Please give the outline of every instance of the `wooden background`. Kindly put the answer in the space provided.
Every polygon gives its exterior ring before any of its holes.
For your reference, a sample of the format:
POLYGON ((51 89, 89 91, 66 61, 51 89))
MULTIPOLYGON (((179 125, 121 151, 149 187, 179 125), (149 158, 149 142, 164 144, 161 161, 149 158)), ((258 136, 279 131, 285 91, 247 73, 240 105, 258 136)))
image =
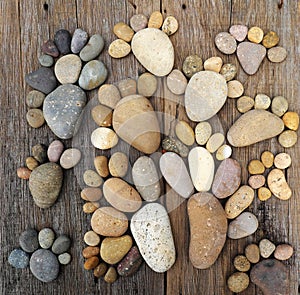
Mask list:
MULTIPOLYGON (((245 0, 134 0, 129 1, 113 0, 47 0, 43 1, 37 0, 0 0, 0 37, 2 66, 1 70, 0 93, 1 104, 0 111, 1 152, 0 165, 1 217, 0 294, 127 294, 188 294, 214 295, 231 294, 226 285, 226 280, 233 271, 232 258, 243 251, 246 244, 259 241, 264 236, 277 243, 289 242, 297 253, 286 263, 290 271, 290 295, 298 294, 300 270, 300 227, 299 164, 300 154, 299 145, 289 150, 294 164, 287 171, 288 180, 293 190, 293 196, 290 201, 280 201, 273 197, 263 204, 256 199, 250 210, 258 216, 260 227, 255 235, 238 241, 227 241, 224 249, 215 265, 208 270, 201 271, 194 269, 187 259, 189 233, 185 202, 171 212, 170 216, 172 224, 178 257, 175 265, 166 274, 156 274, 144 264, 139 272, 131 278, 126 279, 122 278, 112 285, 108 285, 101 280, 96 282, 91 273, 83 270, 83 260, 80 253, 83 247, 83 234, 89 227, 89 219, 81 210, 83 202, 79 198, 80 188, 73 170, 66 173, 62 192, 58 201, 51 209, 42 210, 35 206, 29 192, 27 182, 16 178, 16 168, 22 166, 33 145, 39 143, 48 144, 55 138, 46 125, 36 131, 27 125, 25 117, 26 112, 25 97, 29 90, 24 81, 25 74, 38 68, 38 57, 42 42, 54 36, 55 31, 61 28, 69 29, 72 33, 77 26, 85 29, 90 35, 101 32, 106 42, 105 50, 100 57, 108 66, 110 74, 107 82, 114 83, 128 77, 137 77, 138 73, 144 71, 132 55, 122 60, 112 60, 107 53, 108 44, 116 38, 112 33, 112 26, 119 21, 129 22, 130 17, 136 13, 143 13, 148 16, 155 10, 160 10, 165 15, 174 15, 179 21, 180 29, 171 39, 174 45, 176 54, 175 67, 181 68, 183 60, 187 55, 197 53, 204 59, 217 55, 228 61, 238 64, 235 56, 225 56, 216 50, 213 40, 218 32, 227 30, 231 24, 245 24, 249 26, 259 25, 264 31, 275 30, 281 38, 280 44, 288 50, 288 59, 280 64, 272 64, 265 59, 258 73, 253 76, 247 76, 239 66, 238 79, 244 83, 246 94, 254 97, 256 93, 265 93, 271 96, 283 95, 290 101, 290 110, 300 112, 299 60, 300 48, 299 23, 300 2, 295 0, 271 0, 265 1, 245 0), (46 226, 53 227, 56 232, 69 234, 73 240, 71 251, 73 260, 71 264, 63 268, 58 279, 51 283, 45 284, 35 279, 28 269, 22 270, 13 269, 7 262, 8 253, 18 245, 18 236, 27 227, 42 228, 46 226)), ((275 153, 283 151, 276 138, 247 148, 234 149, 233 157, 239 160, 243 166, 243 183, 247 181, 246 165, 249 160, 258 157, 263 150, 268 149, 275 153)), ((182 119, 186 118, 182 107, 171 98, 167 100, 160 97, 153 100, 156 109, 170 114, 182 119)), ((235 101, 229 100, 218 115, 226 131, 239 114, 235 107, 235 101)), ((251 295, 262 294, 252 283, 243 294, 251 295)), ((167 196, 167 207, 173 204, 177 197, 173 192, 167 196)), ((162 97, 167 97, 167 90, 163 88, 162 97)), ((65 144, 68 148, 72 143, 66 140, 65 144)), ((168 121, 163 127, 168 131, 168 121)), ((90 94, 91 98, 96 92, 90 94)))

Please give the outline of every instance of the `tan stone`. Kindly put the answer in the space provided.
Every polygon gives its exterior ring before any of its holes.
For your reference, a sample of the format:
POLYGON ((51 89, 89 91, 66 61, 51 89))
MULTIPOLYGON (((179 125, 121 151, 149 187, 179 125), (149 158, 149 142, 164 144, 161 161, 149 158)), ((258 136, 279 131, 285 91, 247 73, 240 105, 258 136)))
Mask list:
POLYGON ((119 38, 125 41, 125 42, 129 42, 131 41, 134 34, 134 31, 126 24, 122 22, 116 23, 113 29, 114 34, 119 38))
POLYGON ((277 46, 268 50, 267 54, 268 58, 271 62, 278 63, 282 62, 286 59, 287 55, 287 52, 285 48, 278 46, 277 46))
POLYGON ((33 170, 39 166, 39 164, 37 160, 35 158, 31 157, 27 157, 26 160, 26 165, 28 169, 33 170))
POLYGON ((225 138, 223 134, 221 133, 214 133, 209 139, 206 144, 206 149, 211 153, 213 153, 217 151, 220 146, 224 143, 225 138))
POLYGON ((267 33, 264 37, 262 41, 263 46, 264 46, 269 49, 270 48, 271 48, 275 46, 279 43, 279 37, 277 33, 273 31, 271 31, 267 33))
POLYGON ((260 258, 260 253, 258 245, 254 244, 249 244, 245 249, 245 255, 248 260, 252 263, 254 264, 259 262, 260 258))
POLYGON ((194 132, 190 125, 187 122, 183 121, 178 121, 176 125, 175 130, 176 135, 180 141, 186 145, 190 146, 194 144, 195 140, 195 137, 194 132))
POLYGON ((107 283, 111 284, 115 282, 117 279, 117 274, 116 269, 112 266, 110 266, 107 271, 104 277, 104 281, 107 283))
POLYGON ((259 200, 264 201, 269 200, 267 199, 271 198, 272 194, 270 190, 268 188, 264 187, 260 187, 258 190, 258 196, 259 200))
POLYGON ((137 83, 135 79, 128 78, 128 79, 121 80, 118 84, 118 87, 121 94, 122 99, 123 98, 130 95, 133 95, 137 93, 137 83))
POLYGON ((274 253, 274 257, 279 260, 287 260, 293 255, 294 251, 292 246, 288 244, 281 244, 277 246, 274 253))
POLYGON ((257 44, 261 42, 263 39, 264 33, 262 29, 258 27, 251 27, 248 32, 248 34, 247 36, 249 41, 254 42, 252 43, 257 43, 257 44))
POLYGON ((261 162, 263 163, 266 168, 271 168, 273 165, 274 161, 274 157, 273 153, 272 153, 269 151, 264 151, 261 156, 261 162))
POLYGON ((103 105, 96 105, 91 111, 91 115, 96 124, 101 127, 110 127, 112 123, 112 109, 109 108, 103 105))
POLYGON ((254 175, 257 174, 263 174, 265 170, 265 168, 262 162, 258 160, 251 160, 248 165, 248 171, 249 173, 254 175))
POLYGON ((297 139, 298 137, 296 132, 292 130, 287 130, 283 132, 282 132, 279 137, 278 140, 281 145, 285 148, 289 148, 294 146, 297 142, 297 139))
POLYGON ((267 239, 263 239, 259 242, 259 246, 260 254, 263 258, 267 258, 271 256, 271 255, 275 250, 276 246, 272 242, 267 239))
POLYGON ((282 118, 282 119, 286 127, 291 130, 297 131, 299 127, 299 115, 295 112, 286 112, 282 118))
POLYGON ((249 111, 253 108, 255 101, 254 103, 254 99, 248 96, 241 96, 237 101, 237 108, 239 112, 244 113, 248 112, 249 111))
POLYGON ((275 167, 279 169, 285 169, 289 167, 291 165, 292 161, 292 160, 290 155, 286 153, 280 153, 275 156, 274 163, 275 167))
POLYGON ((213 71, 219 73, 222 67, 223 63, 222 59, 219 57, 212 57, 208 59, 204 62, 204 69, 207 70, 213 71))
POLYGON ((236 76, 237 72, 237 68, 234 64, 226 63, 228 64, 224 64, 221 69, 220 74, 225 78, 226 82, 227 82, 231 80, 236 76))
POLYGON ((178 22, 174 16, 168 16, 164 21, 162 27, 162 31, 168 35, 169 36, 175 33, 178 29, 178 22))
POLYGON ((105 84, 101 86, 98 91, 98 99, 100 103, 101 104, 102 104, 109 107, 109 108, 114 109, 116 105, 119 101, 121 98, 120 92, 116 86, 111 84, 105 84))
POLYGON ((96 211, 100 206, 101 205, 97 202, 88 202, 84 204, 83 207, 83 212, 87 214, 90 214, 96 211))
POLYGON ((108 164, 108 160, 106 156, 96 156, 94 160, 94 165, 96 170, 101 177, 106 178, 109 174, 108 164))
POLYGON ((74 54, 68 54, 59 58, 56 62, 54 67, 54 71, 56 76, 58 80, 61 84, 72 84, 77 82, 81 70, 82 64, 82 62, 79 56, 74 54))
POLYGON ((207 143, 208 140, 211 136, 212 132, 212 128, 209 122, 201 122, 197 124, 195 128, 195 134, 196 140, 199 145, 203 145, 207 143))
POLYGON ((155 76, 150 73, 142 73, 144 74, 140 75, 137 81, 137 85, 138 93, 143 96, 148 97, 150 97, 156 92, 157 88, 157 80, 155 76))
POLYGON ((243 92, 244 92, 244 88, 242 83, 237 80, 232 80, 227 83, 228 91, 227 97, 228 96, 230 98, 237 98, 241 96, 242 96, 243 92))
POLYGON ((163 22, 163 17, 160 11, 154 11, 150 16, 148 23, 148 27, 151 28, 155 28, 159 29, 162 26, 163 22))
POLYGON ((109 55, 114 58, 122 58, 126 56, 130 53, 131 49, 131 47, 128 43, 121 39, 117 39, 112 42, 109 47, 108 50, 109 55))
POLYGON ((128 168, 128 159, 127 155, 121 152, 115 152, 111 157, 109 161, 108 166, 110 173, 113 177, 123 177, 126 175, 128 168))
POLYGON ((86 187, 88 188, 84 188, 81 192, 81 198, 86 201, 95 202, 100 200, 102 196, 102 192, 100 188, 86 187))
POLYGON ((87 186, 94 187, 100 187, 103 182, 103 180, 101 176, 94 171, 92 170, 86 170, 83 175, 83 178, 84 182, 87 186))
POLYGON ((276 168, 272 170, 269 172, 267 179, 268 186, 271 192, 278 198, 282 200, 287 200, 292 196, 292 192, 285 178, 285 176, 282 170, 276 168))
POLYGON ((234 266, 237 270, 242 272, 246 272, 250 270, 251 265, 249 261, 246 256, 242 255, 239 255, 234 258, 234 266))
POLYGON ((99 247, 91 246, 87 246, 89 247, 84 248, 82 252, 82 256, 85 258, 89 258, 93 256, 97 256, 98 255, 100 250, 99 247))
POLYGON ((85 261, 84 265, 84 269, 88 270, 92 270, 92 269, 96 268, 99 263, 99 258, 97 256, 93 256, 89 258, 85 261))
POLYGON ((265 94, 257 94, 255 98, 255 102, 254 107, 256 109, 263 109, 265 110, 269 108, 271 104, 271 98, 265 94))
POLYGON ((248 274, 247 274, 243 272, 237 272, 233 274, 228 278, 227 283, 229 290, 235 293, 239 293, 247 289, 249 285, 250 281, 248 274))

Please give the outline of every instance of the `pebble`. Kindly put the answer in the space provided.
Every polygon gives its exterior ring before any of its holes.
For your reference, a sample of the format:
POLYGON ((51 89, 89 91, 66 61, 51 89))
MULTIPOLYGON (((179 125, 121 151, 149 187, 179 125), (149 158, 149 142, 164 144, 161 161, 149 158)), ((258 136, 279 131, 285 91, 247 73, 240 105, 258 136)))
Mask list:
POLYGON ((264 46, 269 49, 270 48, 274 47, 275 46, 279 43, 279 37, 277 33, 273 31, 271 31, 267 33, 263 38, 262 42, 263 46, 264 46))
POLYGON ((266 110, 270 107, 271 103, 271 98, 265 94, 257 94, 255 98, 255 102, 254 107, 256 109, 261 109, 266 110))
POLYGON ((83 257, 87 259, 88 258, 99 255, 100 251, 100 248, 99 247, 91 246, 87 246, 87 247, 83 249, 82 254, 83 257))
POLYGON ((163 22, 163 16, 160 11, 154 11, 150 16, 148 24, 148 28, 155 28, 159 29, 162 26, 163 22))
POLYGON ((112 266, 110 266, 107 271, 104 277, 104 281, 107 283, 111 284, 115 282, 117 279, 117 274, 116 269, 112 266))
POLYGON ((85 261, 84 265, 84 269, 88 270, 92 270, 96 268, 99 264, 99 258, 95 256, 89 258, 85 261))
POLYGON ((64 29, 60 29, 55 33, 54 38, 55 46, 56 44, 57 48, 62 55, 68 54, 70 52, 71 42, 72 37, 69 31, 68 31, 64 29))
POLYGON ((294 251, 292 246, 288 244, 281 244, 277 246, 274 253, 274 257, 279 260, 283 261, 284 260, 288 260, 293 255, 294 251))
POLYGON ((100 188, 86 187, 81 192, 81 198, 86 201, 95 202, 100 200, 102 196, 102 190, 100 188))
POLYGON ((74 32, 72 37, 71 44, 71 50, 74 54, 78 54, 83 48, 87 42, 88 40, 88 33, 80 28, 77 28, 74 32))
POLYGON ((195 268, 202 269, 206 269, 214 264, 223 248, 226 240, 227 226, 227 219, 223 208, 219 201, 210 193, 203 192, 195 194, 190 198, 189 198, 187 207, 190 227, 189 259, 195 268))
POLYGON ((203 70, 203 62, 201 58, 197 55, 196 54, 194 55, 187 56, 183 63, 183 69, 182 67, 183 72, 187 78, 190 78, 195 74, 203 70))
POLYGON ((74 167, 79 163, 81 158, 81 151, 75 148, 68 148, 70 149, 66 149, 62 154, 60 158, 60 163, 61 167, 65 169, 69 169, 74 167))
POLYGON ((187 122, 183 121, 178 121, 176 125, 175 130, 176 135, 181 142, 186 145, 189 146, 193 145, 195 141, 195 135, 193 130, 189 124, 187 122))
POLYGON ((118 177, 122 178, 123 177, 127 174, 128 166, 128 160, 129 162, 127 155, 121 152, 115 152, 117 153, 113 153, 109 161, 108 165, 110 174, 114 177, 118 177))
POLYGON ((115 132, 111 129, 106 127, 99 127, 92 132, 91 137, 91 141, 94 147, 103 150, 110 149, 117 145, 118 143, 118 137, 115 132))
POLYGON ((240 42, 244 41, 247 35, 248 31, 248 27, 244 25, 232 25, 229 29, 229 33, 238 41, 240 42))
POLYGON ((208 59, 204 62, 204 69, 206 70, 213 71, 219 73, 222 67, 223 63, 222 59, 219 57, 212 57, 208 59))
POLYGON ((103 105, 97 105, 91 110, 91 114, 93 119, 98 126, 103 127, 110 127, 112 124, 112 109, 109 108, 103 105))
POLYGON ((161 205, 157 203, 149 203, 132 216, 130 227, 133 237, 145 261, 150 268, 156 272, 162 273, 170 269, 175 262, 176 255, 172 231, 168 214, 165 208, 161 205))
POLYGON ((168 75, 167 80, 167 86, 170 91, 174 94, 179 95, 184 94, 187 84, 187 80, 183 73, 179 70, 177 69, 175 69, 168 75))
POLYGON ((269 189, 265 187, 262 187, 258 189, 258 197, 261 201, 265 201, 269 199, 270 197, 271 199, 272 194, 270 190, 269 189))
POLYGON ((32 229, 28 229, 24 231, 20 234, 19 241, 20 246, 22 249, 23 250, 28 253, 31 253, 38 249, 39 245, 38 240, 38 234, 36 230, 32 229))
POLYGON ((137 32, 147 27, 148 21, 147 17, 145 15, 141 14, 134 14, 130 19, 130 25, 132 29, 136 32, 137 32))
POLYGON ((164 21, 162 25, 162 31, 168 35, 169 36, 175 33, 178 29, 178 22, 174 16, 167 16, 164 21))
POLYGON ((166 34, 160 30, 155 28, 147 28, 137 32, 134 36, 131 43, 132 51, 134 55, 141 64, 151 73, 156 76, 160 77, 165 76, 169 74, 173 68, 174 62, 174 49, 172 44, 170 40, 166 34))
POLYGON ((73 137, 75 131, 75 127, 83 109, 86 104, 87 99, 86 94, 81 88, 75 85, 70 84, 66 84, 58 87, 50 94, 46 97, 44 102, 43 109, 44 116, 47 123, 50 128, 54 134, 58 137, 62 139, 69 139, 73 137))
POLYGON ((54 231, 50 228, 44 228, 39 232, 38 237, 39 245, 44 249, 48 249, 51 247, 52 247, 55 237, 55 235, 54 231))
POLYGON ((27 267, 29 263, 29 254, 20 249, 14 249, 10 254, 8 258, 8 263, 14 267, 17 268, 22 269, 27 267))
POLYGON ((42 144, 36 144, 36 145, 32 147, 32 156, 40 163, 45 163, 47 160, 47 154, 46 147, 42 144))
POLYGON ((228 96, 230 98, 239 98, 244 92, 244 88, 242 83, 237 80, 232 80, 227 83, 228 91, 227 97, 228 96))
POLYGON ((227 85, 225 80, 223 76, 217 73, 210 71, 202 71, 193 75, 188 84, 185 93, 185 105, 187 114, 190 120, 198 122, 207 120, 214 116, 222 107, 225 103, 227 98, 227 85))
POLYGON ((90 214, 96 211, 100 206, 100 204, 95 202, 88 202, 84 204, 83 207, 83 212, 87 214, 90 214))
POLYGON ((94 270, 94 272, 93 272, 95 277, 98 278, 102 277, 103 276, 104 276, 107 271, 107 266, 106 264, 102 262, 103 263, 99 263, 94 270))
POLYGON ((235 38, 230 34, 227 32, 221 32, 217 34, 215 38, 215 43, 216 47, 223 53, 226 54, 232 54, 236 51, 237 45, 235 38))
POLYGON ((227 234, 229 238, 234 239, 240 239, 251 235, 256 232, 257 229, 259 224, 257 219, 256 216, 249 212, 244 212, 241 214, 229 224, 228 228, 228 232, 227 234))
POLYGON ((126 42, 130 42, 134 34, 134 31, 126 24, 122 22, 118 22, 120 23, 115 24, 113 30, 114 34, 120 39, 124 40, 126 42))
POLYGON ((212 191, 215 196, 220 199, 222 199, 226 198, 236 192, 240 185, 241 181, 241 166, 236 160, 229 158, 222 161, 216 172, 212 187, 212 191))
POLYGON ((211 187, 214 177, 214 168, 215 170, 214 160, 212 156, 206 148, 200 147, 194 147, 190 152, 188 158, 189 168, 190 174, 193 184, 197 191, 204 192, 209 191, 211 187))
POLYGON ((212 128, 209 122, 201 122, 197 124, 195 128, 195 134, 196 142, 200 145, 205 145, 210 137, 211 137, 212 132, 212 128))
POLYGON ((94 247, 99 245, 100 243, 100 238, 98 234, 92 230, 91 230, 87 232, 86 232, 84 236, 84 241, 88 246, 92 246, 94 247))
POLYGON ((267 55, 269 60, 274 63, 278 63, 282 62, 286 59, 287 55, 287 52, 285 48, 278 46, 277 46, 268 50, 267 55))
POLYGON ((188 147, 184 145, 181 141, 176 138, 172 137, 165 137, 162 142, 162 148, 166 151, 173 152, 178 154, 182 157, 184 158, 188 156, 189 151, 188 147))
POLYGON ((230 81, 230 80, 234 79, 237 73, 237 67, 233 64, 228 63, 223 65, 220 71, 220 74, 225 78, 226 82, 230 81))
POLYGON ((143 96, 148 97, 152 96, 156 91, 157 89, 157 80, 155 76, 149 73, 142 73, 144 74, 140 75, 137 81, 137 89, 139 94, 143 96))
POLYGON ((251 265, 248 259, 243 255, 239 255, 234 258, 234 266, 238 271, 242 272, 246 272, 250 270, 251 265))
POLYGON ((70 54, 63 56, 56 61, 54 69, 55 74, 58 81, 62 84, 72 84, 76 83, 79 77, 79 75, 81 71, 82 64, 81 60, 77 55, 73 54, 70 54))
POLYGON ((227 281, 228 288, 229 288, 231 292, 238 293, 242 292, 248 288, 250 281, 248 274, 247 274, 243 272, 236 272, 230 276, 227 281))
POLYGON ((289 104, 286 98, 282 96, 277 96, 273 98, 271 106, 271 109, 274 114, 280 117, 281 117, 287 112, 289 104))
POLYGON ((249 41, 254 42, 252 43, 257 43, 257 44, 261 42, 263 39, 264 33, 262 29, 258 27, 251 27, 248 32, 248 34, 247 36, 249 41))
POLYGON ((105 84, 101 86, 98 91, 98 99, 100 103, 101 104, 102 104, 109 107, 109 108, 114 109, 117 104, 121 98, 121 96, 119 90, 115 85, 109 84, 105 84))
POLYGON ((220 161, 222 161, 226 159, 231 157, 232 153, 232 149, 231 146, 225 144, 218 148, 218 150, 216 152, 216 159, 220 161))
POLYGON ((92 60, 87 63, 83 68, 80 75, 78 82, 80 87, 85 90, 91 90, 96 88, 103 84, 107 77, 108 73, 106 66, 100 61, 98 60, 92 60))
POLYGON ((225 138, 223 134, 221 133, 214 133, 209 139, 206 144, 206 148, 210 153, 214 153, 215 152, 221 147, 224 142, 225 138))
POLYGON ((134 245, 123 259, 118 265, 117 267, 117 271, 120 276, 127 277, 131 276, 135 273, 136 273, 143 261, 142 257, 137 247, 135 246, 134 245))
POLYGON ((115 208, 123 212, 135 212, 140 208, 142 204, 142 200, 139 194, 133 187, 123 180, 119 178, 113 177, 108 179, 104 182, 103 189, 103 193, 106 200, 115 208))
POLYGON ((34 169, 31 174, 29 180, 29 188, 32 196, 36 205, 41 208, 48 208, 52 206, 55 202, 59 195, 61 188, 63 180, 63 172, 61 167, 55 163, 50 162, 50 163, 43 164, 34 169))
POLYGON ((228 143, 235 147, 241 147, 248 146, 253 144, 267 139, 272 138, 280 134, 284 129, 284 125, 282 120, 277 116, 267 111, 263 110, 251 110, 241 116, 230 128, 227 134, 228 143))
POLYGON ((92 170, 86 170, 83 175, 83 179, 85 184, 90 187, 100 187, 103 182, 103 180, 101 176, 94 171, 92 170))
POLYGON ((62 142, 58 140, 54 140, 49 146, 47 151, 47 155, 50 162, 58 162, 62 153, 64 149, 64 146, 62 142))
POLYGON ((282 170, 278 169, 275 168, 269 172, 267 179, 268 186, 273 195, 282 200, 287 200, 292 196, 292 192, 285 178, 285 176, 282 170))
POLYGON ((54 90, 57 86, 57 82, 56 78, 52 69, 44 67, 42 67, 37 70, 29 73, 25 75, 25 80, 27 84, 36 90, 37 90, 45 94, 48 94, 54 90))
POLYGON ((137 94, 137 83, 135 79, 128 78, 128 79, 121 80, 118 84, 118 88, 121 95, 121 97, 128 97, 126 96, 137 94))
POLYGON ((139 95, 132 95, 122 99, 115 108, 113 115, 113 127, 118 136, 130 145, 142 152, 146 154, 152 154, 159 148, 161 139, 160 134, 160 126, 153 108, 150 101, 144 97, 139 95))
POLYGON ((42 52, 49 55, 53 57, 57 57, 59 56, 59 52, 53 40, 47 40, 46 43, 45 41, 41 47, 42 52))
POLYGON ((265 171, 265 167, 261 161, 257 160, 251 160, 248 165, 248 172, 253 175, 259 174, 263 174, 265 171))
POLYGON ((250 244, 246 246, 245 251, 245 255, 248 260, 252 263, 255 264, 259 262, 260 258, 260 253, 258 245, 254 244, 250 244))
POLYGON ((248 96, 241 96, 237 101, 237 108, 239 112, 244 113, 248 112, 250 110, 254 107, 254 99, 248 96))
POLYGON ((29 168, 25 167, 19 167, 17 170, 17 176, 22 179, 26 179, 25 180, 29 179, 31 174, 31 170, 29 168))
POLYGON ((266 48, 262 45, 249 42, 244 42, 240 43, 237 48, 237 56, 240 63, 245 72, 249 75, 252 75, 256 73, 261 63, 266 55, 266 48))
POLYGON ((33 170, 39 166, 39 164, 37 160, 35 158, 31 157, 27 157, 26 160, 26 165, 28 169, 32 171, 33 170))
POLYGON ((233 219, 240 215, 243 211, 251 205, 254 199, 254 190, 250 187, 246 185, 242 185, 227 201, 225 207, 225 212, 228 219, 233 219))
POLYGON ((50 67, 54 64, 54 60, 52 56, 45 54, 41 55, 40 55, 38 59, 41 66, 46 67, 50 67))
POLYGON ((282 118, 283 121, 285 126, 289 129, 292 130, 297 131, 299 127, 299 115, 295 112, 286 112, 282 118))
POLYGON ((33 275, 38 279, 43 282, 50 282, 56 279, 59 273, 59 263, 57 258, 51 251, 44 249, 39 249, 33 253, 30 259, 30 269, 33 275))
POLYGON ((132 238, 128 235, 123 236, 119 237, 106 238, 102 241, 100 249, 100 255, 103 260, 107 263, 111 264, 115 264, 121 261, 123 258, 129 251, 132 246, 133 240, 132 242, 132 238))
POLYGON ((105 178, 106 177, 109 175, 108 162, 108 160, 106 156, 96 156, 94 160, 94 165, 96 170, 100 176, 105 178))
POLYGON ((63 253, 58 256, 58 260, 60 264, 65 265, 69 264, 71 261, 71 255, 68 253, 63 253))
POLYGON ((128 228, 128 221, 126 215, 112 207, 101 207, 94 212, 91 219, 91 226, 94 231, 98 234, 104 236, 116 237, 120 236, 126 232, 128 228))
POLYGON ((154 162, 151 158, 146 156, 142 156, 136 160, 132 168, 132 176, 134 184, 137 190, 145 201, 151 202, 156 200, 160 197, 161 189, 159 180, 159 176, 154 162))
POLYGON ((287 130, 283 132, 282 132, 278 138, 279 143, 285 148, 289 148, 294 146, 297 142, 297 139, 298 137, 296 132, 291 130, 287 130))
POLYGON ((292 160, 290 155, 286 153, 280 153, 275 156, 274 163, 275 167, 279 169, 285 169, 291 166, 292 160))
POLYGON ((100 54, 104 47, 104 40, 101 35, 97 34, 91 36, 88 42, 82 49, 80 52, 80 57, 82 61, 86 62, 90 61, 94 59, 100 54))
POLYGON ((264 176, 262 175, 254 175, 250 176, 250 177, 248 181, 248 183, 253 189, 257 189, 265 185, 266 180, 264 176))
POLYGON ((264 295, 275 295, 273 294, 290 295, 289 288, 289 277, 288 268, 281 262, 275 259, 268 259, 260 262, 252 267, 250 274, 251 281, 261 289, 264 295))
POLYGON ((51 248, 52 252, 55 254, 61 254, 65 252, 70 248, 71 242, 70 238, 68 236, 64 235, 59 235, 55 240, 51 248))
POLYGON ((116 39, 109 45, 108 52, 111 57, 116 58, 122 58, 126 56, 130 53, 131 49, 130 45, 128 43, 121 39, 116 39))
POLYGON ((191 179, 185 164, 181 157, 176 154, 177 153, 171 152, 166 152, 161 156, 159 164, 160 166, 160 170, 167 183, 169 184, 174 191, 184 198, 188 198, 192 195, 194 191, 194 187, 191 179))
POLYGON ((28 107, 33 108, 37 108, 41 107, 43 103, 45 98, 45 94, 41 92, 36 90, 33 90, 29 92, 26 97, 26 103, 28 107))
POLYGON ((267 239, 263 239, 259 242, 259 246, 260 254, 263 258, 269 258, 273 252, 274 252, 276 247, 272 242, 267 239))
POLYGON ((274 157, 273 153, 272 153, 269 151, 264 151, 261 156, 261 161, 266 168, 271 168, 273 165, 274 161, 274 157))

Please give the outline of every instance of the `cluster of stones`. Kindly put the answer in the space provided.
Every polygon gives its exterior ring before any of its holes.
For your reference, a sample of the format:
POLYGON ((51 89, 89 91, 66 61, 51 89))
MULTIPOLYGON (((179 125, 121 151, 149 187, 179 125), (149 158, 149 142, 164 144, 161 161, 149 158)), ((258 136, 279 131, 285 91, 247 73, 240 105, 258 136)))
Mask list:
POLYGON ((71 255, 67 252, 71 245, 71 241, 69 237, 65 235, 59 235, 56 239, 54 231, 50 228, 44 228, 38 232, 34 229, 28 229, 21 233, 19 240, 20 248, 14 249, 10 254, 8 260, 9 264, 16 268, 25 268, 29 265, 32 273, 36 278, 43 282, 50 282, 56 279, 59 273, 59 265, 66 265, 70 263, 71 259, 71 255))
POLYGON ((280 244, 276 246, 269 239, 262 239, 259 243, 259 245, 253 243, 246 246, 244 254, 238 255, 234 258, 234 266, 237 271, 230 276, 227 281, 228 287, 232 292, 238 293, 242 292, 248 288, 250 281, 259 287, 265 295, 272 294, 281 294, 288 295, 288 268, 280 261, 285 261, 292 257, 293 253, 293 247, 288 244, 280 244))
POLYGON ((256 73, 261 63, 267 54, 269 60, 275 63, 279 63, 285 60, 287 53, 283 47, 277 46, 279 42, 279 37, 276 32, 272 31, 265 34, 261 28, 257 27, 252 27, 249 29, 244 25, 233 25, 229 28, 229 32, 222 32, 216 35, 215 42, 216 47, 223 53, 229 55, 236 52, 239 61, 242 67, 247 74, 252 75, 256 73))

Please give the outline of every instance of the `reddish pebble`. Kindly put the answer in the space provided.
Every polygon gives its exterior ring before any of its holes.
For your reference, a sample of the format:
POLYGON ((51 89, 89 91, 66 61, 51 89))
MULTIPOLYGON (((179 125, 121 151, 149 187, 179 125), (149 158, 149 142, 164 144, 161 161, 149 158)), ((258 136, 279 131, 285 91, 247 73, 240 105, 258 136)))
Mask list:
POLYGON ((266 180, 264 176, 262 175, 253 175, 249 178, 248 183, 253 189, 257 189, 263 186, 264 185, 266 180))
POLYGON ((240 42, 245 40, 246 37, 248 32, 248 27, 244 25, 232 25, 229 30, 230 34, 238 41, 240 42))
POLYGON ((136 32, 137 32, 147 27, 148 21, 147 17, 145 15, 141 14, 135 14, 137 15, 133 15, 130 20, 130 25, 132 29, 136 32))
POLYGON ((286 260, 290 258, 293 254, 294 251, 292 246, 288 244, 282 244, 277 246, 274 253, 274 257, 279 260, 286 260))
POLYGON ((53 40, 48 40, 42 45, 42 49, 41 47, 43 53, 47 54, 54 57, 58 57, 59 56, 59 52, 53 40))
POLYGON ((63 143, 62 142, 58 140, 55 140, 49 145, 47 153, 49 161, 52 162, 58 162, 62 153, 64 149, 63 143))
POLYGON ((31 170, 26 167, 21 167, 17 169, 17 173, 18 177, 22 179, 27 179, 25 180, 29 179, 31 172, 31 170))

